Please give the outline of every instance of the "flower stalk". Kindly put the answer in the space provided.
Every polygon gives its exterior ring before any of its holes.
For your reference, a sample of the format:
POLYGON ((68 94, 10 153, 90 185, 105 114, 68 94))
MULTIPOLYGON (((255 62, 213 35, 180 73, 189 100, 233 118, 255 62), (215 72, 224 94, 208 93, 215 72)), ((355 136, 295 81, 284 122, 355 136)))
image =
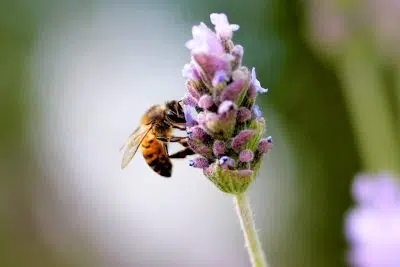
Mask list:
POLYGON ((246 193, 234 195, 234 200, 238 217, 239 217, 241 227, 245 240, 245 244, 247 248, 250 260, 253 267, 268 267, 260 241, 256 230, 253 216, 251 207, 247 197, 246 193))

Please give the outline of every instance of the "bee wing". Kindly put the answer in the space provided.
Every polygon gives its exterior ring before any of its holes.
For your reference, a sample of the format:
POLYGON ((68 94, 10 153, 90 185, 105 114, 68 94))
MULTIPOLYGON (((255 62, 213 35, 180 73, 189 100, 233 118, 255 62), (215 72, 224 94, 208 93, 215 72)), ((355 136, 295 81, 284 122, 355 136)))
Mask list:
POLYGON ((147 134, 152 128, 152 125, 149 125, 145 126, 139 126, 130 136, 125 144, 120 150, 124 149, 124 152, 122 160, 121 167, 122 169, 126 167, 132 159, 136 153, 140 145, 147 134))

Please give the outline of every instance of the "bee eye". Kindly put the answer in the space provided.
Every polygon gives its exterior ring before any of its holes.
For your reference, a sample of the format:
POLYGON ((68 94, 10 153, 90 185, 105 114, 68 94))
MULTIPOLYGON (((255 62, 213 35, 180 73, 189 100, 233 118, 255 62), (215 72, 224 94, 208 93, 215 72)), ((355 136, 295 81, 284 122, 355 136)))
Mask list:
POLYGON ((168 116, 173 116, 174 114, 175 113, 171 110, 168 110, 167 113, 168 116))

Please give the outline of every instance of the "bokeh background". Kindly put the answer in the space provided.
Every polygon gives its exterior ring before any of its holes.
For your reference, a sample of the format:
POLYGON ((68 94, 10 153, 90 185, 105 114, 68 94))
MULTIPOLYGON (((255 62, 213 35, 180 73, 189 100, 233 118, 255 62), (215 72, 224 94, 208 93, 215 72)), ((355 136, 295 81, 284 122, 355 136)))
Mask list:
POLYGON ((190 168, 184 160, 175 162, 173 179, 161 179, 137 156, 126 170, 120 171, 120 147, 138 123, 142 114, 150 105, 181 97, 185 91, 181 70, 190 57, 183 43, 191 37, 191 26, 203 21, 209 25, 209 13, 226 12, 231 22, 241 25, 233 40, 245 47, 244 64, 256 67, 258 79, 270 92, 258 98, 268 122, 268 134, 274 137, 274 145, 249 193, 254 208, 257 226, 271 266, 299 267, 326 266, 345 266, 347 246, 343 231, 343 218, 351 205, 350 186, 353 176, 360 171, 398 170, 399 133, 400 81, 398 44, 400 39, 399 2, 395 0, 340 1, 336 0, 223 0, 183 1, 174 0, 126 1, 96 0, 90 1, 4 0, 0 3, 0 266, 9 267, 84 266, 115 267, 144 266, 250 266, 230 197, 220 192, 196 169, 190 168))

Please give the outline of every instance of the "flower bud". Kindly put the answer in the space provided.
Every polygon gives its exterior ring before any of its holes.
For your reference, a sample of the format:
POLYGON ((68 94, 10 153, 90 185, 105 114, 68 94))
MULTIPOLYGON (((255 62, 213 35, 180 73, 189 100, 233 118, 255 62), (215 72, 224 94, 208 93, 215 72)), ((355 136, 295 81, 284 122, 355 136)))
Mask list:
POLYGON ((206 143, 210 142, 212 139, 212 138, 203 128, 199 126, 194 126, 196 127, 192 127, 188 132, 188 137, 193 140, 195 140, 206 143))
POLYGON ((255 135, 255 131, 253 130, 242 130, 238 135, 234 137, 232 141, 231 146, 234 151, 238 153, 250 140, 255 135))
POLYGON ((239 159, 240 161, 245 163, 250 162, 254 159, 254 155, 253 151, 249 149, 244 149, 246 150, 241 151, 239 155, 239 159))
POLYGON ((196 142, 193 140, 188 139, 188 144, 192 150, 198 154, 210 159, 213 158, 212 149, 208 146, 200 142, 196 142))
POLYGON ((252 113, 248 108, 243 107, 238 110, 237 118, 238 122, 240 122, 242 123, 247 121, 251 119, 252 113))
POLYGON ((258 151, 263 154, 268 152, 268 151, 272 146, 272 138, 270 135, 269 137, 265 139, 261 139, 258 145, 258 151))
POLYGON ((198 157, 198 158, 191 160, 189 160, 189 166, 191 166, 195 168, 199 168, 203 169, 208 167, 209 165, 209 163, 207 159, 202 157, 198 157))
POLYGON ((223 155, 226 151, 226 147, 224 142, 220 140, 216 140, 213 145, 213 149, 214 155, 218 157, 219 156, 223 155))
POLYGON ((242 46, 240 45, 235 45, 232 51, 232 55, 234 56, 234 60, 232 62, 232 69, 234 70, 238 68, 241 64, 244 52, 244 50, 242 46))

